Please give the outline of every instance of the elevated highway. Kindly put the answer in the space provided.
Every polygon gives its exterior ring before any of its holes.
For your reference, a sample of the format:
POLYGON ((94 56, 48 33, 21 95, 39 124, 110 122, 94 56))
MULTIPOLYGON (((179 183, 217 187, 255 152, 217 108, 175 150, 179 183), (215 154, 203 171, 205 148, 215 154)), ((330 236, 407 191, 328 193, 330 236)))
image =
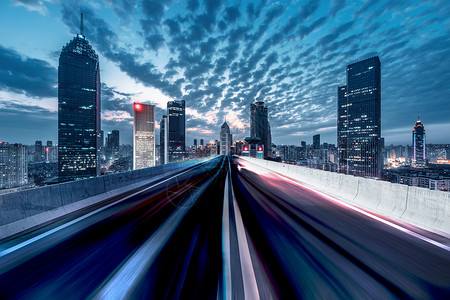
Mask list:
POLYGON ((65 298, 70 299, 179 298, 212 299, 382 299, 403 298, 426 299, 448 299, 450 295, 450 241, 445 235, 393 219, 327 194, 299 180, 268 169, 248 160, 221 156, 151 176, 138 187, 135 181, 129 189, 124 185, 110 197, 16 233, 0 241, 0 299, 14 299, 65 298))

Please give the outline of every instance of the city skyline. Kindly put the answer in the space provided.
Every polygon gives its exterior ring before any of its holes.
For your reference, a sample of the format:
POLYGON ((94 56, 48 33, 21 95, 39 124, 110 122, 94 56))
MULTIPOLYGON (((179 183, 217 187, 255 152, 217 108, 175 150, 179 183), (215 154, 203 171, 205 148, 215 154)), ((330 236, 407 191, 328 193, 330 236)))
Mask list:
POLYGON ((79 12, 85 13, 85 36, 99 56, 102 80, 102 129, 106 132, 117 128, 121 133, 122 143, 132 144, 132 113, 130 103, 137 102, 156 105, 156 120, 161 120, 167 101, 186 99, 186 146, 194 139, 216 140, 224 117, 230 122, 231 131, 239 140, 249 135, 249 105, 256 100, 264 101, 271 112, 270 120, 274 144, 299 144, 303 140, 311 144, 313 135, 320 134, 323 142, 336 144, 336 86, 344 81, 343 71, 348 64, 377 54, 383 62, 382 87, 382 133, 387 145, 392 143, 411 144, 410 125, 419 113, 427 125, 427 143, 448 143, 450 139, 449 126, 449 110, 445 96, 449 94, 447 65, 449 60, 450 42, 448 35, 450 24, 446 18, 450 5, 443 1, 419 5, 411 1, 383 2, 369 7, 369 2, 330 2, 304 1, 294 4, 284 4, 262 1, 259 7, 251 2, 205 2, 195 6, 196 1, 176 3, 169 0, 165 6, 158 4, 152 9, 138 2, 130 1, 131 6, 126 8, 112 2, 64 1, 61 5, 46 1, 29 4, 24 1, 7 1, 0 4, 4 17, 0 22, 3 39, 0 45, 1 76, 0 85, 1 140, 11 143, 33 144, 35 140, 57 140, 57 53, 79 30, 79 12), (198 28, 194 21, 202 22, 203 28, 198 28), (371 33, 371 39, 365 39, 365 33, 371 33))

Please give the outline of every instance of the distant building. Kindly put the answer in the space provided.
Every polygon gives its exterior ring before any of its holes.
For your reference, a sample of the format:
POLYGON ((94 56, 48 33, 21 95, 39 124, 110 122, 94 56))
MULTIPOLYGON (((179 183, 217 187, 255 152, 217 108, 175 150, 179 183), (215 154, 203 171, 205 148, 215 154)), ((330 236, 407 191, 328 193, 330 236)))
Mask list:
POLYGON ((250 105, 251 118, 250 122, 251 138, 259 137, 260 139, 259 145, 264 147, 264 154, 263 152, 264 157, 271 157, 272 152, 271 147, 271 131, 269 122, 268 117, 268 108, 265 106, 263 101, 259 101, 251 104, 250 105))
POLYGON ((412 133, 413 151, 413 164, 418 167, 425 167, 426 165, 426 139, 425 130, 423 125, 420 120, 421 119, 418 119, 415 125, 412 133))
POLYGON ((367 59, 351 64, 347 66, 347 85, 338 87, 338 112, 337 131, 339 166, 338 172, 364 177, 380 177, 383 163, 380 139, 381 134, 381 65, 378 56, 367 59))
POLYGON ((35 143, 34 156, 34 160, 35 162, 42 161, 44 159, 43 152, 43 148, 42 141, 36 140, 35 143))
POLYGON ((320 134, 317 134, 313 136, 313 148, 316 149, 320 149, 320 134))
POLYGON ((11 144, 4 142, 0 142, 0 189, 11 188, 16 187, 23 186, 28 184, 28 170, 27 153, 27 149, 25 145, 19 144, 11 144))
POLYGON ((218 141, 216 140, 211 140, 209 144, 210 150, 210 154, 211 156, 216 155, 218 155, 219 151, 217 150, 219 150, 218 141))
POLYGON ((163 115, 160 124, 160 164, 167 164, 168 162, 168 131, 169 127, 167 115, 163 115))
POLYGON ((134 116, 133 147, 133 169, 136 170, 155 166, 155 105, 150 105, 138 103, 134 103, 133 107, 134 109, 134 116))
POLYGON ((168 138, 168 162, 176 162, 184 160, 186 151, 185 142, 185 100, 176 100, 174 101, 170 101, 167 103, 168 125, 169 123, 168 138))
POLYGON ((204 140, 202 139, 200 139, 200 144, 203 148, 204 144, 204 140))
POLYGON ((194 139, 194 146, 196 149, 197 145, 197 139, 194 139))
POLYGON ((105 155, 107 160, 113 160, 119 157, 120 134, 118 130, 113 130, 107 134, 105 150, 105 155))
POLYGON ((243 154, 244 141, 240 140, 236 140, 238 141, 235 141, 235 154, 239 156, 242 156, 243 154))
POLYGON ((63 47, 59 58, 58 77, 58 176, 61 181, 93 177, 99 175, 100 171, 98 160, 98 155, 100 128, 100 94, 101 90, 99 61, 97 55, 83 34, 82 17, 80 34, 63 47))
POLYGON ((231 151, 232 137, 229 126, 228 125, 225 121, 221 127, 220 138, 220 155, 231 155, 231 151))

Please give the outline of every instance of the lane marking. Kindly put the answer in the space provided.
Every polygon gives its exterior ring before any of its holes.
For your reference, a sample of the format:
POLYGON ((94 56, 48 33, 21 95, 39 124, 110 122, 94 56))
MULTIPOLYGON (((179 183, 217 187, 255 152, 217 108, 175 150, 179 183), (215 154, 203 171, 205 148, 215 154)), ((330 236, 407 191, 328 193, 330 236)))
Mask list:
MULTIPOLYGON (((146 191, 153 188, 174 178, 182 175, 193 170, 189 169, 166 179, 155 184, 151 186, 127 196, 124 198, 116 201, 98 209, 80 217, 67 223, 61 225, 53 229, 36 236, 23 242, 13 246, 0 252, 0 258, 6 255, 24 247, 44 238, 58 231, 68 227, 85 219, 93 215, 109 208, 130 198, 146 191)), ((197 165, 198 166, 207 162, 209 162, 212 160, 208 160, 197 165)))
POLYGON ((396 229, 422 240, 431 244, 447 251, 450 251, 450 246, 448 246, 439 242, 410 230, 399 225, 379 217, 370 213, 351 204, 345 202, 327 194, 322 192, 306 186, 297 181, 290 178, 285 175, 272 171, 266 168, 263 168, 284 179, 301 187, 309 190, 324 197, 331 201, 338 203, 341 205, 353 210, 373 219, 383 223, 396 229))
POLYGON ((225 180, 225 188, 223 201, 224 201, 223 207, 222 230, 222 254, 224 259, 223 262, 223 280, 224 294, 222 299, 231 300, 232 298, 231 260, 230 239, 230 231, 229 208, 229 198, 228 173, 225 180))
POLYGON ((101 299, 130 299, 134 290, 151 266, 158 255, 189 210, 192 208, 199 198, 215 179, 221 171, 223 163, 219 170, 209 179, 193 192, 192 197, 194 201, 184 200, 191 202, 186 206, 178 206, 175 211, 164 222, 145 242, 115 273, 111 279, 107 280, 98 292, 94 292, 95 296, 88 298, 101 299))
MULTIPOLYGON (((235 214, 235 220, 238 242, 239 251, 244 290, 245 299, 260 299, 259 292, 253 265, 250 253, 248 242, 246 235, 245 229, 240 211, 234 195, 233 187, 231 185, 231 192, 233 201, 233 205, 235 214)), ((231 169, 229 169, 228 175, 231 176, 231 169)))

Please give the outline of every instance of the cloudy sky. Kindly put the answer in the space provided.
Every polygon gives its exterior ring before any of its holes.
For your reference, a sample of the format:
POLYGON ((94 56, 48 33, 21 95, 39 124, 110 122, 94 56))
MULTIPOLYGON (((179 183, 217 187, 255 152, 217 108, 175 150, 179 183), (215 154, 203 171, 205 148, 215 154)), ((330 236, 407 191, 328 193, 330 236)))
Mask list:
POLYGON ((313 135, 320 133, 323 142, 336 143, 337 86, 346 83, 346 65, 378 54, 382 65, 382 132, 387 144, 411 144, 411 130, 419 114, 427 132, 427 140, 431 143, 450 143, 450 0, 347 1, 343 0, 251 1, 211 0, 161 1, 131 0, 59 0, 6 0, 0 3, 0 140, 30 144, 37 140, 57 140, 57 70, 60 51, 79 31, 80 11, 84 13, 84 33, 100 57, 102 88, 102 128, 106 131, 120 129, 121 143, 132 143, 132 102, 155 104, 157 121, 165 113, 167 100, 185 99, 187 108, 187 145, 193 144, 193 138, 218 139, 218 130, 225 119, 231 123, 232 132, 238 140, 249 135, 249 105, 256 100, 264 100, 269 108, 273 142, 277 144, 299 144, 303 140, 311 144, 313 135))

